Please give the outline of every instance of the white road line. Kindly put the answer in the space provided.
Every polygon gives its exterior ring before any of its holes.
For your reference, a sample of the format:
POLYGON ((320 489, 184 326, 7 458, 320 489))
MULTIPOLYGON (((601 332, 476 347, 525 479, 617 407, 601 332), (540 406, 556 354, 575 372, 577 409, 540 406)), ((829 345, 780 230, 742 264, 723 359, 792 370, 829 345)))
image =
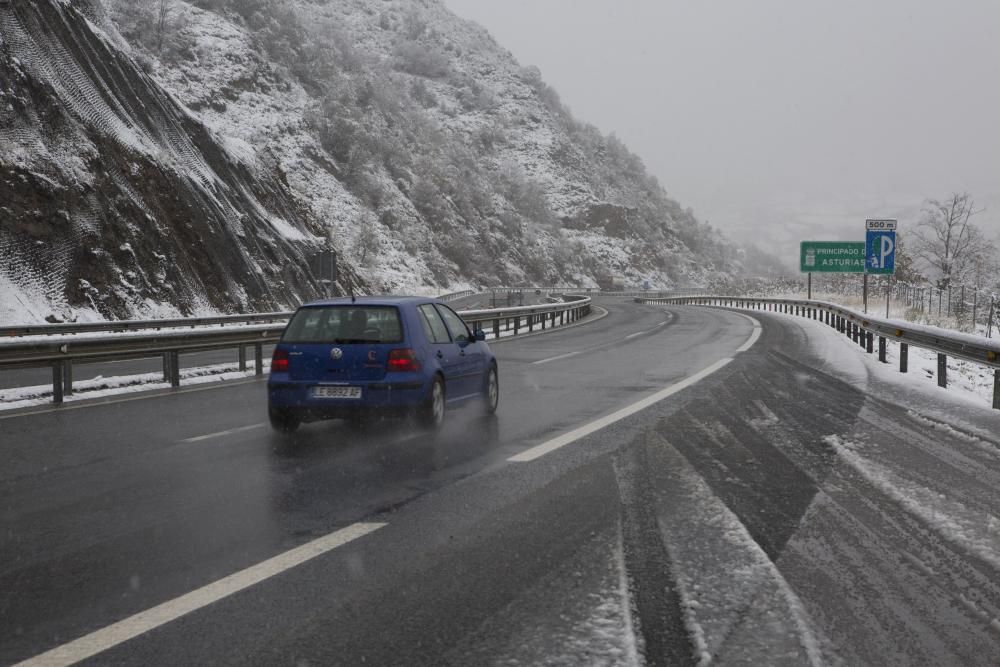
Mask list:
POLYGON ((694 384, 724 367, 731 362, 733 358, 726 358, 718 361, 710 366, 687 378, 617 411, 509 458, 509 462, 530 462, 638 412, 694 384))
POLYGON ((584 350, 568 353, 545 359, 534 362, 530 365, 539 365, 546 364, 551 362, 568 358, 581 354, 586 351, 584 350))
POLYGON ((749 320, 753 325, 753 331, 749 339, 741 347, 736 350, 737 353, 748 351, 757 341, 761 335, 762 331, 762 327, 759 321, 754 318, 741 313, 739 314, 749 320))
MULTIPOLYGON (((524 451, 507 459, 510 462, 530 462, 621 420, 657 403, 713 374, 733 361, 732 356, 720 360, 697 373, 617 411, 555 438, 524 451)), ((753 331, 747 341, 736 352, 746 352, 756 343, 761 334, 761 324, 753 318, 743 315, 754 324, 753 331)))
POLYGON ((193 443, 243 432, 258 429, 268 425, 264 423, 260 423, 258 424, 248 425, 214 433, 183 439, 177 442, 182 443, 193 443))
POLYGON ((357 523, 307 543, 193 591, 17 664, 15 667, 49 667, 70 665, 89 658, 181 617, 257 584, 384 527, 387 523, 357 523))
MULTIPOLYGON (((602 344, 585 349, 548 358, 533 362, 529 365, 541 365, 579 355, 591 350, 597 349, 609 343, 602 343, 602 344)), ((618 340, 623 341, 632 339, 642 335, 651 333, 664 326, 669 323, 669 320, 656 325, 653 329, 637 332, 626 336, 618 340)), ((612 343, 618 341, 611 341, 612 343)))

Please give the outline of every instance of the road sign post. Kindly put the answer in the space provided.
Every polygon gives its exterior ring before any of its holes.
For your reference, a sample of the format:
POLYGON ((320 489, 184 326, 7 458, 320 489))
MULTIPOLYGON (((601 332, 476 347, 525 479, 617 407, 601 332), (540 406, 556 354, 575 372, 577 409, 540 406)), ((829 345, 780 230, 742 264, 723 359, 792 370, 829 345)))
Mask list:
POLYGON ((888 290, 888 277, 895 273, 895 256, 897 245, 896 235, 897 219, 867 219, 866 226, 864 296, 864 312, 868 313, 868 274, 887 275, 887 292, 888 290))

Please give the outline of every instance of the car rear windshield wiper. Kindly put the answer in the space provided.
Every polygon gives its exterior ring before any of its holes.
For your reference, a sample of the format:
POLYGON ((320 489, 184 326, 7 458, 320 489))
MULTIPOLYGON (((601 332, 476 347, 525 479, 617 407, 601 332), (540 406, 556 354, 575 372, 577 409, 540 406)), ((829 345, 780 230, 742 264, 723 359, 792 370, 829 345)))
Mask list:
POLYGON ((334 341, 335 344, 380 344, 382 341, 379 339, 372 339, 350 338, 336 338, 334 341))

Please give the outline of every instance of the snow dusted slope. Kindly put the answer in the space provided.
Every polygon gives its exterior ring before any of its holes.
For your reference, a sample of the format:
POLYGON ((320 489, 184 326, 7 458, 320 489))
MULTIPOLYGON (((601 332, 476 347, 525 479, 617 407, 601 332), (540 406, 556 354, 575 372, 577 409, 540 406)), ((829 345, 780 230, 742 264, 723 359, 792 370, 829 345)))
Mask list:
POLYGON ((523 67, 480 27, 455 16, 436 0, 169 0, 170 19, 159 37, 146 15, 153 5, 121 0, 41 0, 0 3, 0 316, 7 320, 76 317, 113 317, 282 308, 316 295, 307 259, 328 242, 340 253, 342 279, 367 292, 427 292, 495 284, 642 284, 663 287, 722 278, 739 263, 735 248, 670 198, 622 143, 573 118, 535 68, 523 67))
POLYGON ((225 138, 232 153, 248 164, 276 160, 302 204, 330 228, 337 247, 378 290, 407 291, 431 285, 573 282, 589 286, 614 279, 663 286, 704 280, 736 263, 734 249, 670 198, 619 141, 575 120, 534 68, 524 68, 481 27, 455 16, 438 0, 292 0, 267 4, 245 0, 177 0, 178 24, 175 50, 148 50, 154 77, 225 138))
POLYGON ((148 76, 122 48, 124 43, 93 23, 74 3, 39 0, 31 2, 0 3, 0 189, 0 316, 9 321, 55 317, 139 317, 156 314, 280 308, 315 294, 315 286, 303 268, 303 253, 315 245, 307 211, 302 210, 275 169, 249 169, 224 150, 218 138, 148 76))

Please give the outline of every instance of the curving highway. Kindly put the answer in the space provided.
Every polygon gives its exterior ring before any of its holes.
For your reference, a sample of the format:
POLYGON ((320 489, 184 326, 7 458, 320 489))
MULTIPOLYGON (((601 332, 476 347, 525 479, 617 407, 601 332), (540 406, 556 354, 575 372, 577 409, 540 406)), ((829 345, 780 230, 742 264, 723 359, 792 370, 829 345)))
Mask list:
POLYGON ((644 306, 606 298, 594 316, 578 326, 491 343, 501 363, 501 409, 494 419, 469 410, 452 414, 439 434, 418 430, 410 423, 376 424, 359 431, 339 422, 309 424, 289 439, 266 428, 264 382, 250 380, 0 416, 0 663, 59 664, 398 664, 693 664, 708 657, 723 664, 995 664, 1000 647, 1000 491, 1000 426, 993 415, 977 416, 971 426, 948 422, 947 411, 926 409, 899 392, 862 382, 815 353, 815 338, 836 335, 779 315, 690 307, 644 306))

